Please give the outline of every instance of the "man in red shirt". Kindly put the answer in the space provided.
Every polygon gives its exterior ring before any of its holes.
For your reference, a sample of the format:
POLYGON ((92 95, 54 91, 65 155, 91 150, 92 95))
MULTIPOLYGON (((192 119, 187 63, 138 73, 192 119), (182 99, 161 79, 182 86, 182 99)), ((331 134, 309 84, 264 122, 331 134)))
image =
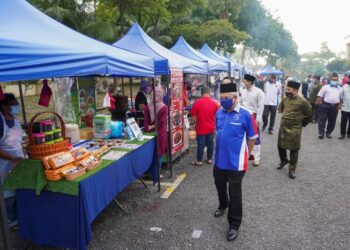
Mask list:
POLYGON ((204 148, 207 147, 207 158, 206 162, 209 164, 212 164, 213 153, 214 149, 213 140, 214 142, 215 122, 215 117, 216 113, 219 108, 218 103, 211 99, 210 94, 210 89, 207 87, 202 87, 202 97, 198 99, 194 102, 193 106, 190 112, 193 117, 195 117, 196 121, 197 146, 197 160, 192 162, 193 165, 203 165, 203 161, 204 148))

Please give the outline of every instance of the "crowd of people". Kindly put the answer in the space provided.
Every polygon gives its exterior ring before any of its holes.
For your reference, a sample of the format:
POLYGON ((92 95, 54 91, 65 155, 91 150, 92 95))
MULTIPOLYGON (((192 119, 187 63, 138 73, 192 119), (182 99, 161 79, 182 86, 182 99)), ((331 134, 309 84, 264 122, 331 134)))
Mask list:
POLYGON ((302 129, 310 123, 318 124, 319 139, 323 139, 325 134, 327 138, 332 138, 332 133, 335 127, 338 111, 341 110, 341 131, 339 139, 350 138, 350 81, 348 76, 340 81, 337 73, 333 73, 330 77, 310 76, 302 83, 290 77, 278 80, 275 75, 269 75, 262 84, 261 78, 257 80, 254 75, 245 74, 241 84, 236 83, 229 78, 224 79, 220 87, 220 105, 209 97, 209 89, 205 87, 202 90, 202 98, 196 100, 190 112, 196 119, 197 145, 197 159, 191 164, 196 165, 203 165, 204 150, 207 146, 207 163, 211 164, 213 159, 213 173, 215 185, 218 193, 219 205, 214 213, 215 217, 223 216, 227 207, 229 228, 226 240, 231 241, 237 237, 242 218, 242 190, 241 186, 243 178, 248 167, 248 161, 253 159, 253 166, 260 166, 261 150, 260 132, 267 129, 268 134, 273 134, 277 111, 281 114, 281 121, 278 136, 277 147, 281 164, 275 167, 279 170, 289 164, 288 173, 289 178, 295 179, 301 140, 302 129), (213 152, 215 136, 216 140, 215 152, 213 152), (289 158, 286 151, 290 151, 289 158))

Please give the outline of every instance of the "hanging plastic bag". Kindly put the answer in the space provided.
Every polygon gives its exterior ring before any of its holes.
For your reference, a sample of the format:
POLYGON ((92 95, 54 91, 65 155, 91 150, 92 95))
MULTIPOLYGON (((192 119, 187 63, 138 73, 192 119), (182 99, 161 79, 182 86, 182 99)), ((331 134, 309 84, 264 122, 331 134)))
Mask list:
POLYGON ((103 103, 103 107, 106 108, 110 108, 111 106, 110 100, 110 96, 108 92, 107 92, 104 98, 103 103))
POLYGON ((0 101, 5 99, 5 96, 1 86, 0 84, 0 101))
POLYGON ((49 105, 52 94, 51 88, 49 87, 48 82, 46 79, 44 80, 43 81, 43 87, 41 92, 40 97, 38 104, 45 107, 48 107, 49 105))

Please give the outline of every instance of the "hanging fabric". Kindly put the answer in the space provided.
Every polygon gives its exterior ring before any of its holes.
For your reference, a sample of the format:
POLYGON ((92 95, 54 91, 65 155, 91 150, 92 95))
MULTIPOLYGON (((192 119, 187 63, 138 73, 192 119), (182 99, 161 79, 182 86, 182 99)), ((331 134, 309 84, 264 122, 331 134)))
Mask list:
POLYGON ((1 86, 0 84, 0 101, 6 98, 5 97, 5 96, 1 86))

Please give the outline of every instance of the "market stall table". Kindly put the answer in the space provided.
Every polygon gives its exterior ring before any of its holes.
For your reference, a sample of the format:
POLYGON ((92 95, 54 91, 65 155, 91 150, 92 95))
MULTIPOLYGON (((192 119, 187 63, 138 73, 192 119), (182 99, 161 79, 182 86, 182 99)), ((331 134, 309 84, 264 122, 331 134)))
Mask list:
POLYGON ((92 171, 77 179, 72 181, 61 180, 56 182, 49 182, 45 179, 43 167, 41 161, 27 160, 22 161, 10 174, 6 180, 5 184, 5 188, 16 189, 19 229, 19 234, 21 238, 32 241, 37 244, 41 244, 80 249, 87 249, 87 246, 92 237, 91 224, 99 213, 122 191, 133 181, 143 175, 148 170, 154 174, 157 174, 156 163, 157 159, 156 152, 156 138, 140 142, 140 147, 130 151, 117 161, 111 161, 103 160, 100 166, 92 171))

